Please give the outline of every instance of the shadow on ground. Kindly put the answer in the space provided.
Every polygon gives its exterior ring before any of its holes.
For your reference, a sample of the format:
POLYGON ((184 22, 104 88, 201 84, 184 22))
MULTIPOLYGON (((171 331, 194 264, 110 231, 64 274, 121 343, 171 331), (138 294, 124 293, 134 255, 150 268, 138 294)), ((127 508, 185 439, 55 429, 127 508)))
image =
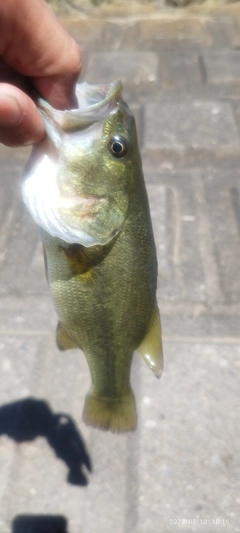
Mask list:
POLYGON ((18 515, 14 520, 12 526, 12 533, 68 533, 67 526, 67 521, 64 516, 42 515, 31 516, 29 515, 18 515))
MULTIPOLYGON (((87 485, 88 481, 81 469, 84 465, 90 473, 91 469, 91 463, 90 458, 82 439, 71 417, 63 413, 53 414, 48 405, 45 401, 30 398, 4 405, 0 409, 0 435, 6 435, 19 443, 31 441, 40 436, 46 438, 49 444, 54 450, 58 458, 62 459, 70 469, 67 478, 68 482, 75 485, 87 485)), ((60 533, 65 530, 59 529, 60 533)))

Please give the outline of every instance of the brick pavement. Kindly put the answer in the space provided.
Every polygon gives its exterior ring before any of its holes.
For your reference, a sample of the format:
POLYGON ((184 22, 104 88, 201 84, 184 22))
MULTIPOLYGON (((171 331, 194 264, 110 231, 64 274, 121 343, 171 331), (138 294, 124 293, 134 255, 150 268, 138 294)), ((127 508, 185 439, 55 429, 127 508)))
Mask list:
POLYGON ((28 155, 28 150, 11 150, 1 146, 0 245, 0 364, 1 368, 0 403, 0 533, 48 533, 52 531, 62 533, 163 533, 180 531, 187 533, 239 532, 240 486, 239 420, 240 312, 240 134, 240 8, 236 5, 217 13, 205 15, 182 12, 158 14, 154 17, 106 17, 64 20, 64 24, 81 45, 84 57, 83 79, 93 83, 108 82, 119 76, 123 81, 125 97, 136 116, 157 247, 159 266, 158 298, 163 321, 165 368, 162 379, 158 383, 136 355, 131 377, 137 400, 139 419, 138 430, 133 434, 117 436, 85 427, 81 420, 84 397, 90 382, 87 364, 79 351, 58 352, 54 340, 56 319, 45 282, 41 248, 37 231, 21 201, 21 173, 28 155))

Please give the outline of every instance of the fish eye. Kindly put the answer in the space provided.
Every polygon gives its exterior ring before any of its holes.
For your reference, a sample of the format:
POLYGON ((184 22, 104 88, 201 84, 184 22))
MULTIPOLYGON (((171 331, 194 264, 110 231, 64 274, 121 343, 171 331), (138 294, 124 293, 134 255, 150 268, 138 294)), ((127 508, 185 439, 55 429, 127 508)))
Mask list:
POLYGON ((114 157, 119 158, 121 158, 125 156, 127 152, 127 146, 125 141, 121 138, 117 136, 114 136, 110 141, 108 146, 110 151, 114 157))

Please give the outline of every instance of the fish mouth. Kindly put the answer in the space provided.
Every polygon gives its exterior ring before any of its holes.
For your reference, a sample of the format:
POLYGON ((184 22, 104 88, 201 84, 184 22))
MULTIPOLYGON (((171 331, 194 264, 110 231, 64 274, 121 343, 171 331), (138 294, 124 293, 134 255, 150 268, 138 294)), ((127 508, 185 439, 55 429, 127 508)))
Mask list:
MULTIPOLYGON (((43 119, 47 134, 52 138, 52 128, 51 121, 49 125, 49 118, 55 122, 61 129, 64 133, 70 133, 84 129, 97 121, 103 120, 116 105, 121 97, 122 85, 121 80, 115 80, 114 82, 106 84, 90 85, 85 82, 77 85, 75 94, 78 104, 78 108, 62 111, 54 109, 53 107, 41 98, 39 98, 37 104, 43 119)), ((58 144, 57 140, 51 139, 58 144)))

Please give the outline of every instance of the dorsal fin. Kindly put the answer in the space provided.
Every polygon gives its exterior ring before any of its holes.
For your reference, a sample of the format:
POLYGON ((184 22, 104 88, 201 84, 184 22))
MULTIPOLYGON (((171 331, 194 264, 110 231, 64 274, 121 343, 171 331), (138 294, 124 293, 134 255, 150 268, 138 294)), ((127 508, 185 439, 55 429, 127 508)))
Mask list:
POLYGON ((140 354, 146 363, 156 376, 156 377, 160 378, 163 368, 162 340, 161 337, 161 328, 160 317, 158 308, 157 303, 155 303, 151 318, 149 324, 147 332, 143 340, 140 345, 137 349, 140 354))

